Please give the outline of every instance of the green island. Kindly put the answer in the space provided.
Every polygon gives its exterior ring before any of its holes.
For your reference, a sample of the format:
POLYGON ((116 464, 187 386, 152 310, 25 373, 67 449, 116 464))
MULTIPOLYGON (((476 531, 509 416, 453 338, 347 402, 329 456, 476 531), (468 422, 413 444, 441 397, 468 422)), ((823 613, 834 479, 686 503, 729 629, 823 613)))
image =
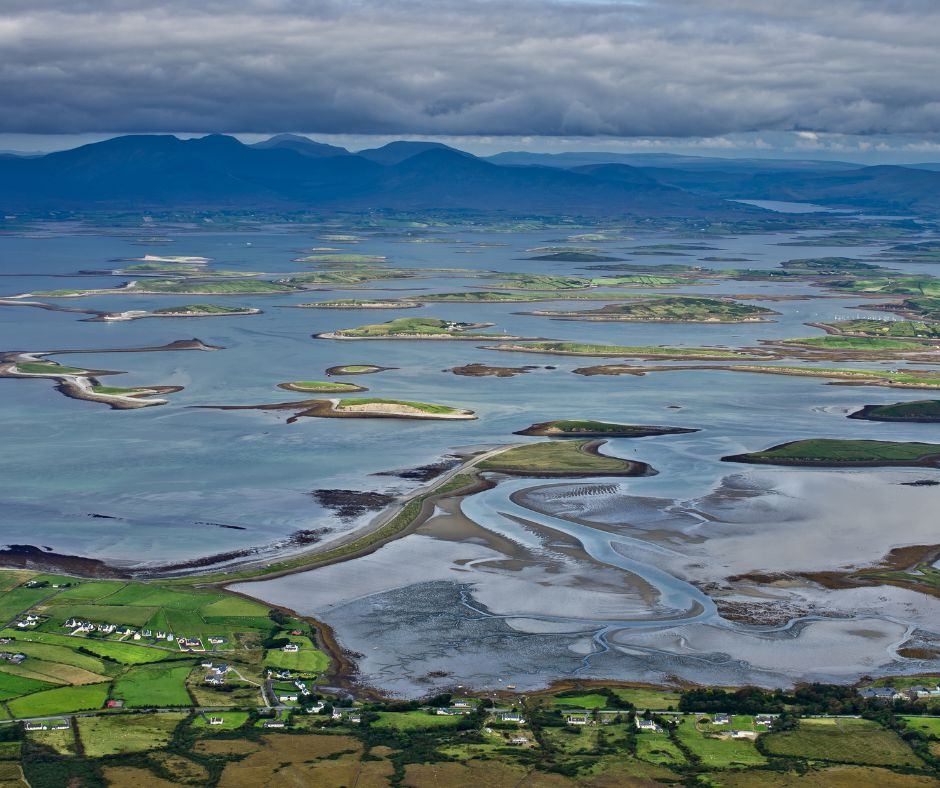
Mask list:
POLYGON ((940 297, 907 298, 898 303, 876 304, 870 308, 893 312, 914 320, 940 321, 940 297))
POLYGON ((556 420, 534 424, 527 428, 513 433, 519 435, 553 437, 644 437, 698 432, 695 429, 657 426, 628 425, 590 420, 572 420, 556 420))
POLYGON ((352 299, 335 299, 323 301, 303 303, 294 305, 295 308, 314 309, 333 309, 337 310, 348 309, 397 309, 414 308, 422 306, 421 301, 414 300, 352 299))
POLYGON ((936 297, 940 296, 940 281, 934 277, 923 275, 897 275, 889 277, 857 278, 830 282, 827 286, 834 289, 842 291, 863 294, 881 295, 890 294, 936 297))
POLYGON ((868 405, 850 414, 848 418, 877 421, 888 421, 922 423, 933 423, 940 422, 940 400, 920 400, 907 402, 882 405, 868 405))
POLYGON ((917 442, 895 442, 875 440, 851 440, 821 438, 794 441, 774 446, 762 451, 722 457, 721 461, 779 465, 798 465, 836 467, 876 467, 881 466, 936 467, 940 457, 940 444, 933 444, 917 442))
POLYGON ((940 244, 936 241, 927 241, 922 242, 895 244, 880 255, 885 258, 917 263, 931 263, 940 262, 940 244))
POLYGON ((364 325, 356 328, 343 329, 314 335, 319 338, 336 339, 466 339, 489 338, 514 339, 514 337, 498 334, 474 333, 493 324, 487 323, 469 323, 430 318, 399 318, 385 323, 364 325))
POLYGON ((720 348, 692 347, 636 346, 602 345, 570 342, 542 341, 514 344, 502 344, 482 347, 484 349, 511 352, 520 352, 557 355, 609 357, 662 358, 668 359, 672 358, 696 360, 753 360, 772 357, 748 352, 720 348))
POLYGON ((348 254, 315 253, 310 255, 304 256, 294 259, 294 262, 307 263, 335 263, 346 264, 350 263, 363 264, 379 264, 387 261, 387 257, 382 255, 348 254))
POLYGON ((260 295, 295 292, 297 288, 284 284, 262 280, 239 280, 206 282, 152 279, 141 281, 136 280, 118 288, 92 289, 66 289, 39 291, 25 295, 41 297, 78 297, 92 295, 163 294, 198 295, 260 295))
POLYGON ((543 253, 526 259, 535 261, 558 262, 583 263, 593 263, 614 262, 623 259, 591 252, 568 250, 559 250, 543 253))
MULTIPOLYGON (((940 339, 940 325, 914 320, 852 319, 822 323, 811 324, 824 330, 831 334, 841 336, 880 337, 891 339, 940 339)), ((936 305, 938 317, 940 315, 940 298, 936 305)))
POLYGON ((727 299, 687 296, 669 296, 653 299, 646 299, 624 304, 610 304, 597 309, 581 311, 551 311, 543 310, 526 313, 558 319, 594 321, 684 322, 725 323, 748 322, 766 322, 766 316, 780 314, 775 311, 764 307, 754 306, 727 299))
POLYGON ((406 297, 420 302, 490 303, 532 302, 562 300, 568 301, 633 299, 640 297, 652 299, 666 297, 661 295, 640 295, 632 293, 576 290, 560 291, 510 291, 468 291, 448 293, 440 293, 406 297))
POLYGON ((769 344, 776 344, 820 350, 871 352, 885 351, 898 353, 907 351, 924 352, 930 349, 922 343, 907 341, 887 337, 873 336, 827 335, 774 341, 769 344))
POLYGON ((352 364, 348 365, 342 365, 330 367, 326 371, 327 376, 371 374, 396 369, 396 368, 367 364, 352 364))
POLYGON ((367 391, 367 388, 353 384, 336 381, 295 381, 278 384, 278 388, 292 391, 326 393, 329 392, 342 393, 367 391))
POLYGON ((167 316, 182 315, 180 316, 199 315, 219 315, 242 314, 257 311, 247 307, 226 306, 211 304, 188 304, 172 307, 166 307, 153 310, 153 314, 158 315, 167 316))
POLYGON ((618 276, 606 276, 589 278, 583 277, 542 274, 514 274, 500 273, 492 275, 499 279, 489 286, 499 289, 549 291, 586 289, 601 286, 624 287, 673 287, 679 285, 695 284, 696 280, 671 276, 663 276, 639 274, 630 274, 618 276))
POLYGON ((837 384, 870 385, 904 388, 940 388, 940 372, 917 370, 862 370, 847 368, 826 368, 776 365, 742 365, 723 367, 731 371, 829 378, 837 384))
POLYGON ((331 270, 297 274, 275 280, 276 282, 286 285, 299 286, 322 285, 358 285, 369 281, 410 278, 417 275, 413 272, 400 269, 361 269, 357 268, 352 270, 331 270))
MULTIPOLYGON (((408 419, 469 420, 477 419, 472 410, 437 404, 403 400, 376 398, 345 398, 341 399, 312 399, 293 402, 271 403, 252 405, 199 405, 190 407, 200 409, 232 411, 251 410, 293 412, 292 416, 287 420, 288 425, 302 418, 359 418, 408 419)), ((281 384, 281 388, 300 391, 311 391, 316 389, 295 388, 288 384, 281 384)), ((332 388, 326 392, 336 392, 332 388)), ((357 387, 353 390, 364 390, 357 387)))
POLYGON ((627 460, 601 454, 598 449, 605 442, 601 440, 570 440, 548 441, 511 448, 478 463, 476 467, 482 471, 492 471, 512 475, 535 476, 557 476, 570 477, 604 475, 623 476, 641 476, 656 473, 646 463, 627 460))

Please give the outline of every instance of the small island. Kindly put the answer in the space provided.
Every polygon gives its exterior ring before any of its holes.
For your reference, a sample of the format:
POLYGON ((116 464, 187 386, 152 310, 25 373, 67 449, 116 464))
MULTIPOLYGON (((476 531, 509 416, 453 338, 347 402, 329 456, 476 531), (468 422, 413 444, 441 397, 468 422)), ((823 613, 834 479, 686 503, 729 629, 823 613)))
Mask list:
POLYGON ((160 396, 181 391, 183 387, 175 386, 120 387, 101 385, 99 378, 104 376, 123 374, 115 371, 87 369, 63 365, 44 358, 44 353, 0 353, 0 378, 39 378, 53 381, 57 390, 69 398, 105 404, 116 410, 129 410, 167 404, 167 400, 160 396))
POLYGON ((397 369, 393 367, 386 367, 370 364, 349 364, 329 367, 326 371, 327 376, 338 376, 353 375, 374 374, 379 372, 397 369))
POLYGON ((614 262, 624 259, 590 252, 568 250, 562 251, 558 250, 540 254, 526 259, 533 261, 576 263, 591 263, 614 262))
POLYGON ((922 343, 901 339, 873 336, 827 335, 822 336, 806 337, 771 341, 766 344, 790 346, 819 351, 845 351, 853 353, 874 353, 889 354, 915 352, 926 352, 930 350, 922 343))
POLYGON ((628 357, 646 359, 727 360, 753 360, 774 358, 778 356, 721 348, 691 347, 631 346, 600 345, 570 342, 540 341, 521 344, 505 344, 482 346, 482 349, 513 352, 594 357, 628 357))
POLYGON ((439 302, 444 303, 518 303, 549 301, 595 301, 633 299, 637 297, 633 294, 624 292, 584 290, 552 291, 467 291, 445 293, 423 294, 419 296, 407 296, 406 299, 414 299, 423 303, 439 302))
POLYGON ((896 442, 873 440, 850 440, 820 438, 794 441, 774 446, 762 451, 722 457, 722 461, 759 464, 828 467, 873 467, 890 466, 913 467, 936 467, 940 461, 940 444, 933 444, 917 442, 896 442))
POLYGON ((449 371, 458 376, 475 377, 511 377, 521 374, 525 374, 540 367, 532 365, 517 367, 490 366, 478 362, 452 368, 449 371))
POLYGON ((581 438, 592 437, 621 437, 634 438, 698 432, 698 429, 657 426, 628 425, 589 420, 554 420, 534 424, 527 428, 513 433, 517 435, 552 437, 556 438, 565 437, 581 438))
POLYGON ((336 299, 330 300, 304 303, 293 305, 293 308, 315 309, 350 310, 359 309, 395 309, 416 308, 424 305, 418 300, 402 300, 336 299))
POLYGON ((87 322, 120 322, 151 318, 182 318, 257 315, 263 312, 258 308, 223 306, 211 304, 189 304, 179 306, 162 308, 150 311, 142 310, 131 310, 113 313, 103 313, 87 319, 87 322))
POLYGON ((561 320, 604 321, 669 322, 729 323, 756 322, 768 322, 765 317, 780 314, 768 308, 745 304, 728 299, 700 297, 675 296, 650 299, 645 299, 624 304, 609 304, 596 309, 580 311, 559 311, 537 310, 525 314, 543 316, 561 320))
POLYGON ((609 456, 600 453, 598 448, 606 442, 604 440, 579 440, 549 441, 510 448, 477 464, 478 470, 497 472, 510 475, 538 477, 644 476, 656 474, 648 464, 609 456))
POLYGON ((73 298, 96 295, 133 295, 137 294, 160 295, 165 294, 190 295, 264 295, 296 292, 299 288, 286 284, 260 280, 233 280, 202 282, 187 280, 149 279, 145 281, 132 280, 119 287, 91 289, 61 289, 26 293, 9 297, 19 299, 33 297, 58 298, 73 298))
POLYGON ((444 320, 432 318, 399 318, 385 323, 365 325, 360 327, 315 334, 314 338, 349 340, 378 340, 385 339, 408 340, 439 340, 493 338, 498 339, 520 339, 511 335, 471 333, 493 325, 492 323, 470 323, 444 320))
MULTIPOLYGON (((940 339, 940 323, 926 322, 921 320, 868 319, 856 319, 808 324, 823 330, 832 335, 841 336, 930 341, 940 339)), ((906 300, 901 305, 889 304, 875 305, 871 308, 882 308, 903 313, 904 305, 914 303, 906 300)), ((936 312, 929 312, 940 318, 940 299, 922 299, 922 301, 937 301, 936 312)))
POLYGON ((336 381, 294 381, 278 384, 278 388, 285 390, 312 393, 350 393, 367 391, 367 388, 353 384, 336 381))
POLYGON ((472 410, 437 404, 402 400, 375 398, 335 398, 337 399, 305 400, 293 402, 253 405, 221 405, 191 406, 198 409, 235 410, 291 411, 293 415, 287 420, 288 425, 302 418, 372 418, 414 420, 472 420, 477 418, 472 410))
POLYGON ((848 418, 875 421, 922 423, 935 423, 940 422, 940 400, 920 400, 915 401, 882 405, 866 405, 861 409, 850 414, 848 418))

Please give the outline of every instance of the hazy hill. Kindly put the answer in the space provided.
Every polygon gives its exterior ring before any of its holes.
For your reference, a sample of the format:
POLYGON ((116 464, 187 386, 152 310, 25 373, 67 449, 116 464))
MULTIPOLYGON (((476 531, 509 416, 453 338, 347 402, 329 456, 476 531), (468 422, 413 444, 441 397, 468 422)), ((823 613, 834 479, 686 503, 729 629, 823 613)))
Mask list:
POLYGON ((694 195, 660 183, 651 177, 625 167, 616 178, 609 172, 575 172, 543 167, 502 167, 442 145, 398 142, 370 152, 371 157, 395 162, 386 165, 356 154, 315 155, 326 152, 304 138, 280 138, 250 147, 229 136, 215 135, 185 141, 165 134, 121 137, 31 159, 0 159, 0 210, 13 211, 24 208, 65 208, 81 210, 173 207, 319 209, 444 209, 525 213, 535 212, 578 215, 749 215, 760 211, 709 196, 694 195))

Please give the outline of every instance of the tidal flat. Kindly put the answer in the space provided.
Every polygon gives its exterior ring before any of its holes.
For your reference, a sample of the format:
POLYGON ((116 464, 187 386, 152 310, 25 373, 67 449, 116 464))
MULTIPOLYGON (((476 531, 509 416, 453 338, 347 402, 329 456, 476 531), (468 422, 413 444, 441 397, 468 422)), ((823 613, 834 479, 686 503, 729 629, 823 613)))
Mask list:
MULTIPOLYGON (((362 683, 406 696, 452 685, 533 688, 567 677, 779 685, 814 677, 851 681, 864 674, 936 672, 940 661, 899 657, 903 645, 937 646, 937 597, 891 584, 827 588, 819 574, 878 566, 892 550, 938 543, 929 513, 940 503, 938 487, 907 485, 940 478, 934 468, 839 470, 730 466, 719 458, 811 437, 940 442, 940 424, 871 422, 844 418, 865 406, 897 404, 904 393, 873 385, 829 386, 826 379, 695 367, 664 375, 573 375, 590 360, 574 356, 510 356, 476 342, 344 341, 311 338, 372 321, 341 310, 276 308, 362 297, 358 285, 324 284, 321 289, 238 296, 238 304, 262 313, 198 321, 198 336, 217 353, 121 353, 121 387, 179 386, 163 406, 119 412, 60 396, 46 379, 0 379, 2 542, 47 551, 98 558, 117 568, 142 569, 242 552, 271 558, 298 549, 297 533, 323 532, 321 542, 303 549, 327 550, 369 525, 373 511, 342 518, 314 494, 319 490, 350 490, 401 499, 421 487, 420 478, 391 470, 428 467, 457 452, 543 438, 511 434, 531 424, 580 419, 635 425, 668 425, 688 432, 645 438, 611 438, 603 452, 657 469, 658 476, 569 480, 497 477, 494 489, 440 502, 427 523, 365 556, 315 570, 235 588, 323 620, 356 659, 362 683), (192 406, 292 402, 298 393, 276 389, 282 381, 320 381, 382 370, 365 378, 372 398, 448 404, 474 411, 476 420, 301 419, 289 424, 283 411, 206 411, 192 406), (452 374, 455 368, 522 369, 532 361, 543 368, 511 376, 452 374)), ((560 321, 518 313, 518 302, 475 300, 413 306, 426 293, 492 291, 492 272, 581 277, 576 262, 524 260, 525 251, 580 232, 571 228, 452 226, 424 231, 423 244, 394 229, 270 226, 240 231, 208 231, 164 221, 158 232, 171 240, 173 258, 209 258, 223 270, 292 275, 298 248, 314 247, 325 233, 354 236, 356 251, 427 275, 394 281, 395 297, 410 303, 382 311, 382 320, 433 318, 468 324, 493 324, 481 333, 630 348, 768 349, 762 342, 824 334, 816 325, 886 316, 874 299, 845 291, 836 297, 809 281, 712 279, 670 287, 669 293, 773 302, 775 323, 706 324, 560 321)), ((155 311, 180 304, 180 294, 109 293, 81 298, 82 311, 0 308, 4 350, 148 348, 191 337, 193 324, 175 320, 84 322, 87 312, 155 311)), ((17 265, 2 281, 5 295, 61 288, 114 290, 114 276, 74 275, 84 268, 153 253, 131 229, 48 224, 30 235, 0 234, 0 257, 17 265)), ((707 269, 727 268, 722 258, 748 258, 749 271, 776 271, 787 260, 839 255, 874 261, 892 242, 822 245, 826 232, 844 233, 852 218, 832 217, 830 229, 713 233, 689 262, 707 269)), ((611 256, 628 258, 635 248, 653 268, 676 262, 656 245, 687 242, 689 229, 607 228, 611 256)), ((874 355, 839 363, 839 368, 890 373, 899 362, 874 355)), ((52 360, 111 370, 114 354, 88 352, 52 360)), ((801 349, 773 347, 777 365, 814 364, 801 349)), ((559 311, 584 310, 584 292, 552 294, 559 311)), ((923 275, 916 265, 891 260, 890 266, 923 275)), ((230 298, 201 295, 199 300, 225 307, 230 298)))

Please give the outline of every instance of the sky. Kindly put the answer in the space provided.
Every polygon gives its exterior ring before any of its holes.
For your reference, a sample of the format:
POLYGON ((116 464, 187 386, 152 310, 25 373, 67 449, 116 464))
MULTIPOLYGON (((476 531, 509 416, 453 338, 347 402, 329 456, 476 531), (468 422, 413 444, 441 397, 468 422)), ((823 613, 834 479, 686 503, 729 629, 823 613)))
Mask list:
POLYGON ((481 154, 507 150, 603 150, 911 162, 940 160, 940 45, 940 3, 935 0, 652 0, 596 2, 557 0, 2 0, 0 10, 0 149, 54 150, 123 133, 232 133, 249 142, 277 132, 293 132, 360 149, 394 138, 438 139, 481 154))

